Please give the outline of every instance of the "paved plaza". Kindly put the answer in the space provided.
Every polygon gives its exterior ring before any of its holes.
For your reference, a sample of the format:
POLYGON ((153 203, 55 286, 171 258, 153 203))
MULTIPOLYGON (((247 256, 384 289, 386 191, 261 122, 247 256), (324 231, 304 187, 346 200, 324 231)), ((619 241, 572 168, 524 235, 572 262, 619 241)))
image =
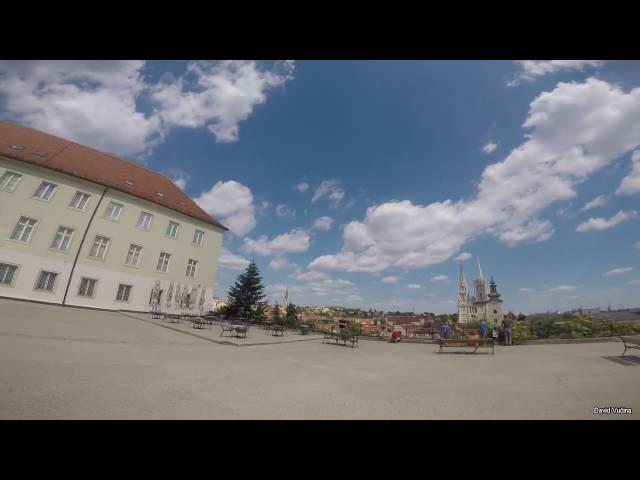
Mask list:
POLYGON ((305 337, 292 332, 276 339, 255 328, 250 330, 248 340, 223 338, 233 344, 218 344, 220 327, 198 330, 186 325, 152 321, 145 315, 66 308, 0 299, 0 419, 594 419, 640 419, 640 357, 627 353, 631 360, 624 362, 617 360, 623 349, 619 342, 561 345, 533 345, 496 348, 496 354, 438 354, 435 344, 396 344, 362 340, 357 348, 323 344, 321 338, 305 337), (633 415, 593 415, 593 407, 621 406, 633 408, 633 415))

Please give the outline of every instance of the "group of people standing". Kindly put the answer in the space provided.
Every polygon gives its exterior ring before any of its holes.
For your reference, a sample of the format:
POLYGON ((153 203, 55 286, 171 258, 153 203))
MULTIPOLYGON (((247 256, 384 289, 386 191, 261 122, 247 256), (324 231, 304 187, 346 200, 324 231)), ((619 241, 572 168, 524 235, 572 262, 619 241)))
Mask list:
MULTIPOLYGON (((503 333, 504 333, 505 345, 512 345, 512 321, 510 318, 506 318, 502 321, 503 333)), ((489 324, 484 318, 480 323, 479 329, 480 331, 480 338, 487 338, 489 334, 489 324)), ((446 339, 451 337, 452 333, 451 323, 448 321, 442 326, 441 333, 441 337, 446 339)), ((491 331, 491 336, 497 341, 499 334, 497 325, 494 325, 491 331)))

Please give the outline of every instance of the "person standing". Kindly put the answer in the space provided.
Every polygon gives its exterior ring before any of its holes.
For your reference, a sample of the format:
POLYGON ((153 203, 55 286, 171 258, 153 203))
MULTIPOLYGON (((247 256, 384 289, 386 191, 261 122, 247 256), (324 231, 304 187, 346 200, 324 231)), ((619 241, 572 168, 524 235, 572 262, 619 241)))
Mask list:
POLYGON ((446 322, 442 327, 442 337, 446 339, 449 338, 451 334, 451 330, 449 322, 446 322))
POLYGON ((485 319, 483 319, 480 324, 480 335, 482 339, 486 338, 488 331, 488 325, 485 319))
POLYGON ((502 324, 504 331, 505 345, 512 345, 512 321, 508 316, 503 319, 502 324))

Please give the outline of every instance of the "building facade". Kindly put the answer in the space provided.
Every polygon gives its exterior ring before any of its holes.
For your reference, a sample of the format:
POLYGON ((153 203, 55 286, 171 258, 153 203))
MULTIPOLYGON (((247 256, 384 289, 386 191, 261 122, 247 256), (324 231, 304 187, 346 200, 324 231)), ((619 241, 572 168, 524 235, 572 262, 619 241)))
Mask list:
POLYGON ((484 320, 493 325, 499 324, 503 319, 502 306, 503 302, 497 290, 496 284, 492 277, 489 287, 483 275, 478 259, 475 283, 475 295, 471 295, 464 274, 462 264, 460 268, 458 294, 458 323, 465 323, 484 320))
POLYGON ((210 306, 213 294, 213 286, 223 235, 226 228, 202 210, 167 177, 138 165, 41 132, 0 121, 0 296, 65 305, 117 310, 148 311, 154 299, 161 309, 178 309, 210 306))

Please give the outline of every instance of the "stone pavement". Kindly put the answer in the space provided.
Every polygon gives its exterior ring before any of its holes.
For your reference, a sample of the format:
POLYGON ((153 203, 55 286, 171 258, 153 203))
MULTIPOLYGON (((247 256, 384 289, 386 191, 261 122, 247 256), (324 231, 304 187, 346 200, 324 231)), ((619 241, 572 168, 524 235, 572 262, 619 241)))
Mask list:
POLYGON ((640 419, 640 358, 633 355, 623 363, 618 361, 623 347, 617 342, 567 345, 532 345, 496 348, 496 354, 437 354, 437 345, 363 341, 355 348, 324 344, 319 340, 251 346, 222 345, 123 314, 34 304, 0 299, 0 419, 595 419, 640 419), (593 407, 621 406, 633 408, 633 415, 593 415, 593 407))

